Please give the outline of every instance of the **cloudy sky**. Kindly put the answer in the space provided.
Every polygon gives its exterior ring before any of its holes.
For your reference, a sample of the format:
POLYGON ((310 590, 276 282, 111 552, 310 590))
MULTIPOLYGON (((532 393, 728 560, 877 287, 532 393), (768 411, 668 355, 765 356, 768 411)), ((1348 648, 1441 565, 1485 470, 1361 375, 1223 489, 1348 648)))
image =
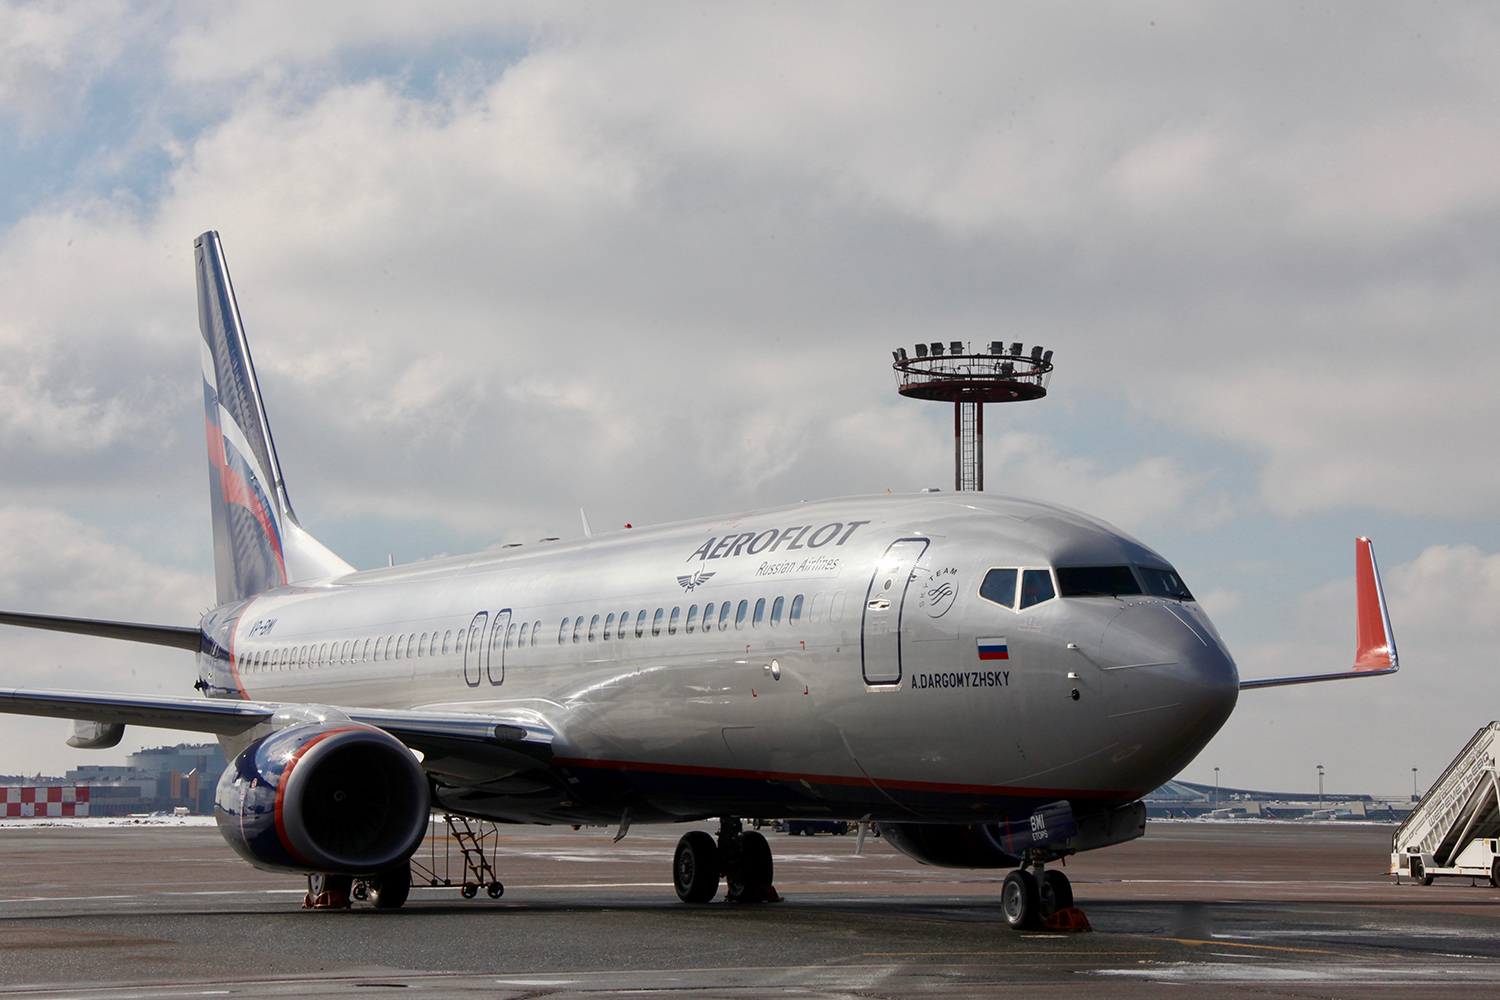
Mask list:
MULTIPOLYGON (((0 607, 190 625, 213 599, 191 242, 204 229, 221 231, 295 504, 306 527, 360 568, 577 531, 580 505, 598 529, 823 497, 951 485, 950 413, 895 395, 889 349, 921 339, 1044 343, 1060 366, 1046 401, 990 412, 987 485, 1089 510, 1131 531, 1174 560, 1222 629, 1245 677, 1342 668, 1353 655, 1353 537, 1375 538, 1405 668, 1395 678, 1245 694, 1234 718, 1184 776, 1242 786, 1314 790, 1318 762, 1336 789, 1396 793, 1436 774, 1478 726, 1500 715, 1500 309, 1500 17, 1492 4, 848 4, 678 5, 59 2, 0 3, 0 607)), ((192 662, 173 651, 9 629, 0 635, 0 683, 190 693, 192 662)), ((125 750, 182 737, 140 730, 115 752, 67 751, 65 722, 5 720, 0 774, 122 761, 125 750)))

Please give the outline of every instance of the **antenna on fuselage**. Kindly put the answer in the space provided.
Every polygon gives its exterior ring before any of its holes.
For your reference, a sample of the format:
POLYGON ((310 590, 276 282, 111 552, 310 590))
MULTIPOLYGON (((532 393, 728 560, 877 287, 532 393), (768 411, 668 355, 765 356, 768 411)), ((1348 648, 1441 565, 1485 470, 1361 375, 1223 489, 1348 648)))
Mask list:
POLYGON ((983 404, 1026 401, 1045 397, 1053 368, 1051 351, 1035 345, 1027 355, 1022 343, 990 342, 987 353, 975 353, 971 345, 953 340, 945 355, 942 342, 915 345, 915 357, 909 357, 904 348, 894 351, 898 390, 903 396, 954 403, 955 490, 983 491, 983 404))

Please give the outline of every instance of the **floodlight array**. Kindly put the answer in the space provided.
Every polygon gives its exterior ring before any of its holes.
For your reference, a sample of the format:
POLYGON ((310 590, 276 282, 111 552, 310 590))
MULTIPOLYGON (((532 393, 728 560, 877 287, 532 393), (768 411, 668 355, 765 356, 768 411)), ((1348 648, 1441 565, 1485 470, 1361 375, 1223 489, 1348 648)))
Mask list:
POLYGON ((1004 402, 1039 398, 1045 395, 1052 370, 1052 351, 1035 344, 1028 351, 1023 343, 990 342, 985 352, 975 352, 972 345, 961 341, 935 342, 915 344, 910 353, 904 346, 892 351, 899 391, 904 395, 927 399, 960 402, 1004 402))

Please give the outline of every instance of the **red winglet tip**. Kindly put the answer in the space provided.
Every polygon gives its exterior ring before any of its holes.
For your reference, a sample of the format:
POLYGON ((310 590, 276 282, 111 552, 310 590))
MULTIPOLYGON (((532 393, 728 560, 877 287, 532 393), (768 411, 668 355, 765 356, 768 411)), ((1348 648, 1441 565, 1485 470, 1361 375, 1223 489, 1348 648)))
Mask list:
POLYGON ((1357 672, 1394 669, 1396 663, 1394 644, 1391 638, 1387 613, 1370 538, 1360 536, 1356 541, 1356 554, 1357 640, 1355 662, 1352 669, 1357 672))

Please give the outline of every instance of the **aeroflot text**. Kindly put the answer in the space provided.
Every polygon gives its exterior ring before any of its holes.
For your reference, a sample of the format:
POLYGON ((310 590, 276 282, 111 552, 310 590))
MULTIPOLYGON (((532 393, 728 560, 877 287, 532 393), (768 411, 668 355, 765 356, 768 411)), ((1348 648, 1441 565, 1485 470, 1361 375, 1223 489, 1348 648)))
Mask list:
POLYGON ((918 673, 913 675, 912 689, 943 688, 980 688, 1009 686, 1009 671, 965 671, 963 672, 931 673, 918 673))
POLYGON ((744 553, 755 555, 764 552, 774 552, 785 543, 787 551, 805 548, 819 548, 832 542, 841 547, 860 526, 868 524, 868 519, 846 523, 835 522, 818 527, 814 530, 811 526, 795 526, 784 529, 771 528, 760 532, 747 532, 709 539, 684 561, 697 557, 700 561, 738 556, 744 553))

